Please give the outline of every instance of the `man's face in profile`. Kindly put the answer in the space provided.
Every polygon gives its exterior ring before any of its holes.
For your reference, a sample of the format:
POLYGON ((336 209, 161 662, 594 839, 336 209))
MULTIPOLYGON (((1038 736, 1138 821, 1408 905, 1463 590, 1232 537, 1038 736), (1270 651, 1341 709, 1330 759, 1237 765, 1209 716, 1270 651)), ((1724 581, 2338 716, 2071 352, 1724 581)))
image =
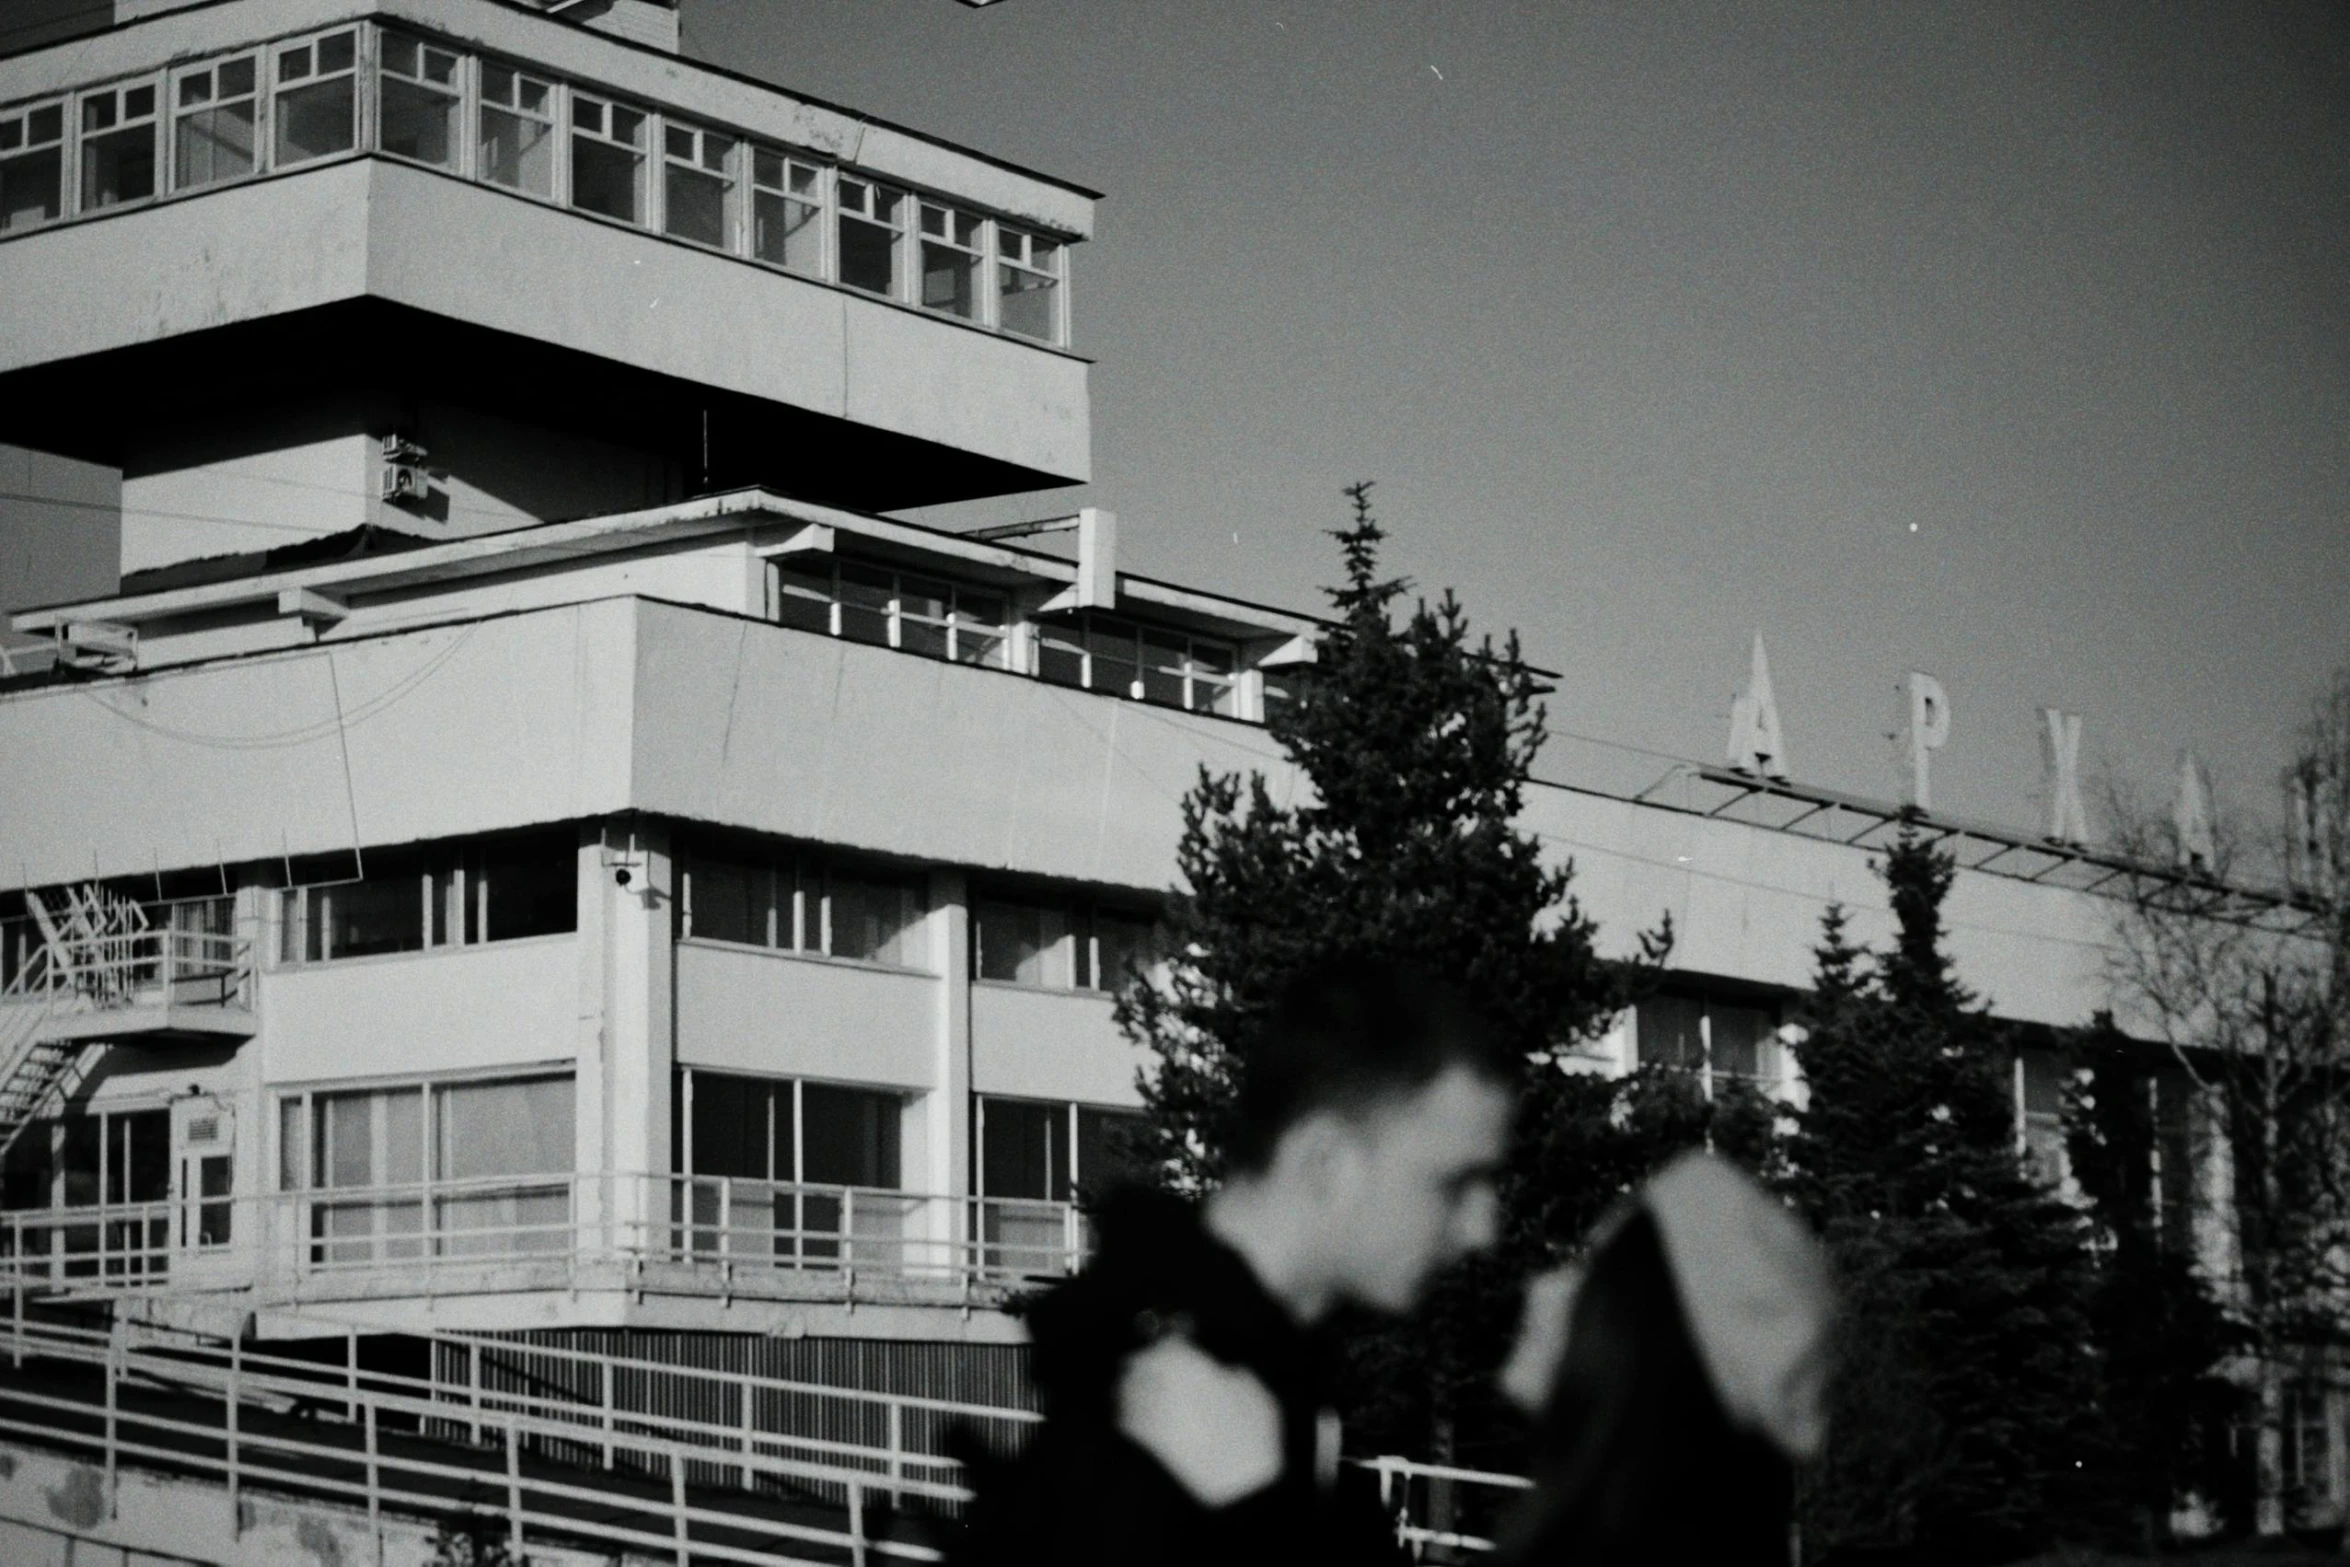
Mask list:
POLYGON ((1333 1215, 1334 1271, 1341 1293, 1358 1304, 1398 1315, 1410 1310, 1437 1274, 1457 1260, 1494 1243, 1498 1222, 1497 1178, 1507 1142, 1514 1097, 1508 1088, 1463 1066, 1453 1066, 1420 1088, 1381 1102, 1348 1122, 1347 1178, 1333 1215))

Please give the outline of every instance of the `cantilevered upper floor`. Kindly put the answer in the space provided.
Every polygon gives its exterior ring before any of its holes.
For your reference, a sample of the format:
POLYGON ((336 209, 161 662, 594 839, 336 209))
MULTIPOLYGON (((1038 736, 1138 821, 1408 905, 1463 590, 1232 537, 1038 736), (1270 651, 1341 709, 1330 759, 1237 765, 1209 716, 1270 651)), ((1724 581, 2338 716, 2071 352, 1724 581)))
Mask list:
POLYGON ((872 511, 1084 481, 1089 477, 1087 364, 1070 351, 1069 256, 1092 229, 1092 194, 947 144, 504 0, 214 0, 0 60, 0 401, 0 437, 123 469, 126 571, 370 525, 444 538, 652 504, 748 483, 872 511))

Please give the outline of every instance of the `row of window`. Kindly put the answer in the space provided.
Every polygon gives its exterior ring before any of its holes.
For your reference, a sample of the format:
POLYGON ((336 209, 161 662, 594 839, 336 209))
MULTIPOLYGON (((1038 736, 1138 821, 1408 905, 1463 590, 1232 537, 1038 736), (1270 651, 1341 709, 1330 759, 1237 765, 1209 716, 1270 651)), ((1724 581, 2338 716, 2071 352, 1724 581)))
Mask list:
MULTIPOLYGON (((676 935, 913 968, 932 966, 919 934, 929 905, 920 879, 838 869, 813 859, 722 840, 689 845, 679 858, 676 935)), ((1084 902, 981 896, 971 910, 972 972, 980 979, 1064 989, 1111 990, 1156 959, 1156 927, 1145 913, 1084 902)))
POLYGON ((369 851, 357 861, 298 863, 292 868, 298 884, 281 893, 280 960, 287 963, 317 962, 573 932, 577 924, 576 837, 568 828, 455 844, 369 851))
POLYGON ((928 910, 926 891, 920 879, 843 869, 812 858, 762 855, 750 850, 691 848, 680 856, 675 914, 676 935, 911 968, 931 966, 920 937, 928 910))
POLYGON ((1116 991, 1136 972, 1148 969, 1158 956, 1158 928, 1147 915, 1097 904, 983 897, 974 902, 972 972, 979 979, 1059 989, 1116 991))
MULTIPOLYGON (((773 613, 780 624, 948 661, 1012 670, 1062 685, 1180 709, 1242 717, 1237 649, 1230 641, 1140 624, 1119 616, 1089 610, 1037 622, 1032 654, 1024 654, 1013 636, 1010 600, 1004 592, 861 563, 782 561, 773 566, 773 613)), ((1278 677, 1267 681, 1267 701, 1279 702, 1291 693, 1278 677)))
POLYGON ((178 193, 358 149, 369 123, 375 151, 1042 342, 1065 342, 1065 246, 1056 238, 740 136, 399 32, 350 26, 0 113, 0 232, 178 193))
MULTIPOLYGON (((165 1270, 176 1227, 181 1249, 223 1246, 232 1241, 234 1161, 224 1146, 194 1147, 175 1154, 169 1109, 144 1108, 102 1111, 79 1109, 60 1117, 34 1122, 11 1144, 0 1166, 0 1211, 18 1214, 89 1207, 179 1204, 176 1226, 169 1210, 24 1231, 26 1259, 43 1253, 67 1275, 156 1273, 165 1270)), ((0 1251, 12 1244, 12 1230, 0 1235, 0 1251)))
MULTIPOLYGON (((902 1189, 901 1125, 909 1097, 897 1091, 679 1068, 673 1098, 673 1163, 679 1175, 889 1190, 902 1189)), ((974 1192, 982 1197, 1066 1201, 1115 1177, 1127 1168, 1122 1128, 1140 1120, 1134 1112, 1076 1104, 975 1094, 973 1101, 972 1167, 974 1192)))

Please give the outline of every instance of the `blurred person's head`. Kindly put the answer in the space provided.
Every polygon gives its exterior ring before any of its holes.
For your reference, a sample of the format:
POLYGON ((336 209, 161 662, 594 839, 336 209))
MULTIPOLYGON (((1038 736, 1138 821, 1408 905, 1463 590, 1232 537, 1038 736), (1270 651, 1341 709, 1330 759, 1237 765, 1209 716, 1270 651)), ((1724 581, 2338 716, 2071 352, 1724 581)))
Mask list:
POLYGON ((1536 1491, 1509 1531, 1507 1559, 1515 1563, 1704 1564, 1708 1567, 1781 1567, 1788 1558, 1795 1463, 1815 1455, 1824 1435, 1825 1352, 1832 1302, 1824 1259, 1803 1227, 1747 1178, 1711 1156, 1692 1155, 1667 1168, 1601 1228, 1587 1259, 1531 1286, 1518 1351, 1504 1371, 1504 1390, 1536 1419, 1536 1491))
POLYGON ((1246 1256, 1269 1291, 1308 1321, 1342 1301, 1396 1314, 1411 1309, 1435 1275, 1462 1256, 1493 1244, 1498 1219, 1497 1181, 1513 1109, 1515 1065, 1491 1028, 1457 993, 1406 966, 1351 958, 1310 967, 1283 989, 1252 1038, 1227 1127, 1228 1183, 1209 1204, 1209 1225, 1246 1256))

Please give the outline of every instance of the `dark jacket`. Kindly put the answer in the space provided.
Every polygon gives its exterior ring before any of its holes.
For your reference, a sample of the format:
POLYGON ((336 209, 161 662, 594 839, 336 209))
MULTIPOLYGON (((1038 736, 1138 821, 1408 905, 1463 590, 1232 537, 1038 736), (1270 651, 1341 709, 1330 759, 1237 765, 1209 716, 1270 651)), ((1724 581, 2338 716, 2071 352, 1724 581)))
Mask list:
POLYGON ((1099 1251, 1086 1271, 1036 1300, 1027 1313, 1044 1422, 1016 1459, 966 1452, 976 1496, 964 1536, 949 1558, 965 1567, 1115 1563, 1147 1567, 1283 1562, 1402 1564, 1403 1560, 1369 1475, 1317 1463, 1317 1432, 1328 1420, 1323 1346, 1266 1294, 1243 1259, 1207 1235, 1191 1205, 1159 1194, 1127 1189, 1112 1195, 1098 1216, 1099 1251), (1127 1357, 1168 1333, 1181 1333, 1206 1355, 1253 1373, 1277 1399, 1282 1413, 1283 1465, 1275 1482, 1221 1509, 1200 1505, 1158 1461, 1116 1429, 1115 1390, 1127 1357))

